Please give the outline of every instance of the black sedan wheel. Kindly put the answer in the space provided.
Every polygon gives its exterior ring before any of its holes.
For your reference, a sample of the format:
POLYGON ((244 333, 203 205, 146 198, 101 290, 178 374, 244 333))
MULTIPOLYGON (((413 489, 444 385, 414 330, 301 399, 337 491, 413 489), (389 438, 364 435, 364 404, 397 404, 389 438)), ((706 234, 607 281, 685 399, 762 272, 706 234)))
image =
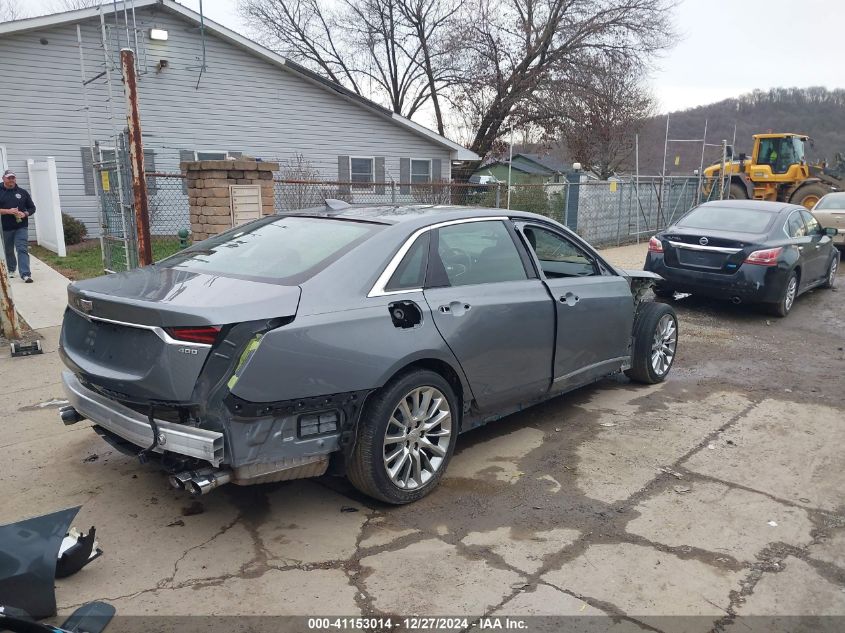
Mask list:
POLYGON ((771 306, 771 311, 775 316, 786 317, 791 310, 797 297, 798 291, 798 273, 792 272, 789 277, 785 286, 780 300, 771 306))
POLYGON ((839 257, 838 253, 834 252, 834 255, 829 266, 827 274, 826 279, 822 287, 825 288, 831 289, 835 287, 836 280, 836 276, 838 271, 839 257))
POLYGON ((349 463, 348 476, 353 485, 366 494, 387 503, 402 504, 413 502, 429 493, 438 483, 446 468, 453 451, 458 430, 457 403, 451 385, 437 373, 423 370, 417 370, 394 379, 380 391, 368 405, 359 424, 358 438, 349 463))
POLYGON ((630 368, 624 372, 633 381, 649 384, 661 383, 669 373, 677 351, 678 325, 676 313, 670 306, 660 303, 645 303, 640 306, 635 319, 633 330, 633 351, 630 368))

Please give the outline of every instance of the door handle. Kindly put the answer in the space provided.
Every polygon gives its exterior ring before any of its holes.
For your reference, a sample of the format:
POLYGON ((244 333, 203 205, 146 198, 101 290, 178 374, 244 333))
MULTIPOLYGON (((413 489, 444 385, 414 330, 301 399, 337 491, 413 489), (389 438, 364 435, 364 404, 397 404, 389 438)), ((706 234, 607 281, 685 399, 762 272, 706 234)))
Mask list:
POLYGON ((571 307, 575 305, 580 301, 580 297, 571 292, 568 292, 563 295, 559 297, 559 301, 571 307))
POLYGON ((438 309, 442 314, 451 314, 455 316, 461 316, 471 309, 471 305, 467 303, 459 301, 453 301, 448 304, 439 306, 438 309))

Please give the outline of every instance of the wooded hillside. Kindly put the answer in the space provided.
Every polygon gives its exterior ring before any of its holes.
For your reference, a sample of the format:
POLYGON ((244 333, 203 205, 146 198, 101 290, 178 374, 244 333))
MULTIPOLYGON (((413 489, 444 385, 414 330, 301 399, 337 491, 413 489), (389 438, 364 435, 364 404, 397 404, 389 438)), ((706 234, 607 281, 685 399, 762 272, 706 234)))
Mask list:
MULTIPOLYGON (((836 152, 845 153, 845 89, 829 90, 821 87, 803 88, 778 88, 767 91, 757 91, 735 98, 670 114, 670 138, 701 138, 706 119, 708 123, 707 140, 711 143, 719 143, 723 139, 731 142, 736 124, 736 151, 751 154, 752 134, 770 132, 790 132, 807 134, 814 139, 814 148, 808 148, 808 158, 813 161, 819 159, 832 159, 836 152)), ((650 119, 640 134, 640 174, 658 174, 662 168, 666 115, 650 119)), ((667 160, 667 173, 690 173, 699 166, 701 147, 690 143, 670 145, 667 160), (675 157, 680 157, 679 165, 675 165, 675 157)), ((719 161, 719 149, 709 148, 706 163, 719 161)))

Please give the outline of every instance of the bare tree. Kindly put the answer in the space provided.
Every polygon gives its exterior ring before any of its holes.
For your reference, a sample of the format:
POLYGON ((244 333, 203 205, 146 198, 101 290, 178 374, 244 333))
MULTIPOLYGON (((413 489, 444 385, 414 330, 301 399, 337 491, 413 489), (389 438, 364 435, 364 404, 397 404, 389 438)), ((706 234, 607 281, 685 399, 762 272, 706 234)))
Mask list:
POLYGON ((489 153, 501 135, 511 125, 519 128, 533 125, 552 130, 559 113, 553 102, 546 99, 551 88, 566 91, 566 79, 600 60, 611 58, 622 60, 634 67, 669 45, 671 38, 669 19, 674 0, 473 0, 464 4, 464 10, 472 13, 472 18, 461 19, 465 31, 461 38, 465 45, 463 82, 450 92, 450 101, 455 109, 465 114, 467 127, 474 132, 469 147, 482 157, 489 153))
POLYGON ((17 0, 0 0, 0 22, 4 22, 16 20, 26 17, 26 15, 17 0))
POLYGON ((325 5, 318 0, 241 0, 240 11, 253 27, 262 42, 293 60, 362 95, 385 103, 392 111, 411 118, 427 103, 432 102, 438 129, 442 134, 444 126, 440 92, 455 79, 451 70, 453 21, 460 5, 456 0, 347 0, 325 5))
POLYGON ((340 187, 333 185, 327 185, 320 183, 321 175, 317 168, 301 154, 298 153, 284 161, 280 162, 280 183, 279 196, 282 209, 289 211, 321 205, 327 198, 340 198, 349 197, 340 194, 340 187))
POLYGON ((82 9, 97 6, 103 1, 104 1, 108 4, 109 0, 55 0, 50 5, 51 11, 55 13, 59 12, 82 9))
POLYGON ((625 60, 596 60, 591 68, 582 70, 570 79, 567 94, 555 105, 560 113, 560 135, 567 148, 569 156, 595 172, 601 179, 606 180, 628 161, 633 153, 635 136, 649 118, 655 114, 655 103, 638 69, 625 60))

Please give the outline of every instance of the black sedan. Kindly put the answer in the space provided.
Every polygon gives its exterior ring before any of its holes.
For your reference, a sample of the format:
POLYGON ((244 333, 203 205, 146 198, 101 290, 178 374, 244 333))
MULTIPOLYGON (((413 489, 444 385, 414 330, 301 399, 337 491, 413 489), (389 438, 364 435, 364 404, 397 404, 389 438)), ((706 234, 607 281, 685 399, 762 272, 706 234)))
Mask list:
POLYGON ((789 313, 797 297, 805 291, 818 287, 833 288, 839 261, 839 254, 831 238, 837 234, 837 228, 823 228, 816 218, 802 206, 751 200, 725 200, 705 203, 693 209, 664 231, 651 238, 644 268, 660 275, 664 281, 654 289, 657 296, 671 296, 675 291, 727 299, 737 303, 748 302, 768 304, 775 315, 783 317, 789 313))

